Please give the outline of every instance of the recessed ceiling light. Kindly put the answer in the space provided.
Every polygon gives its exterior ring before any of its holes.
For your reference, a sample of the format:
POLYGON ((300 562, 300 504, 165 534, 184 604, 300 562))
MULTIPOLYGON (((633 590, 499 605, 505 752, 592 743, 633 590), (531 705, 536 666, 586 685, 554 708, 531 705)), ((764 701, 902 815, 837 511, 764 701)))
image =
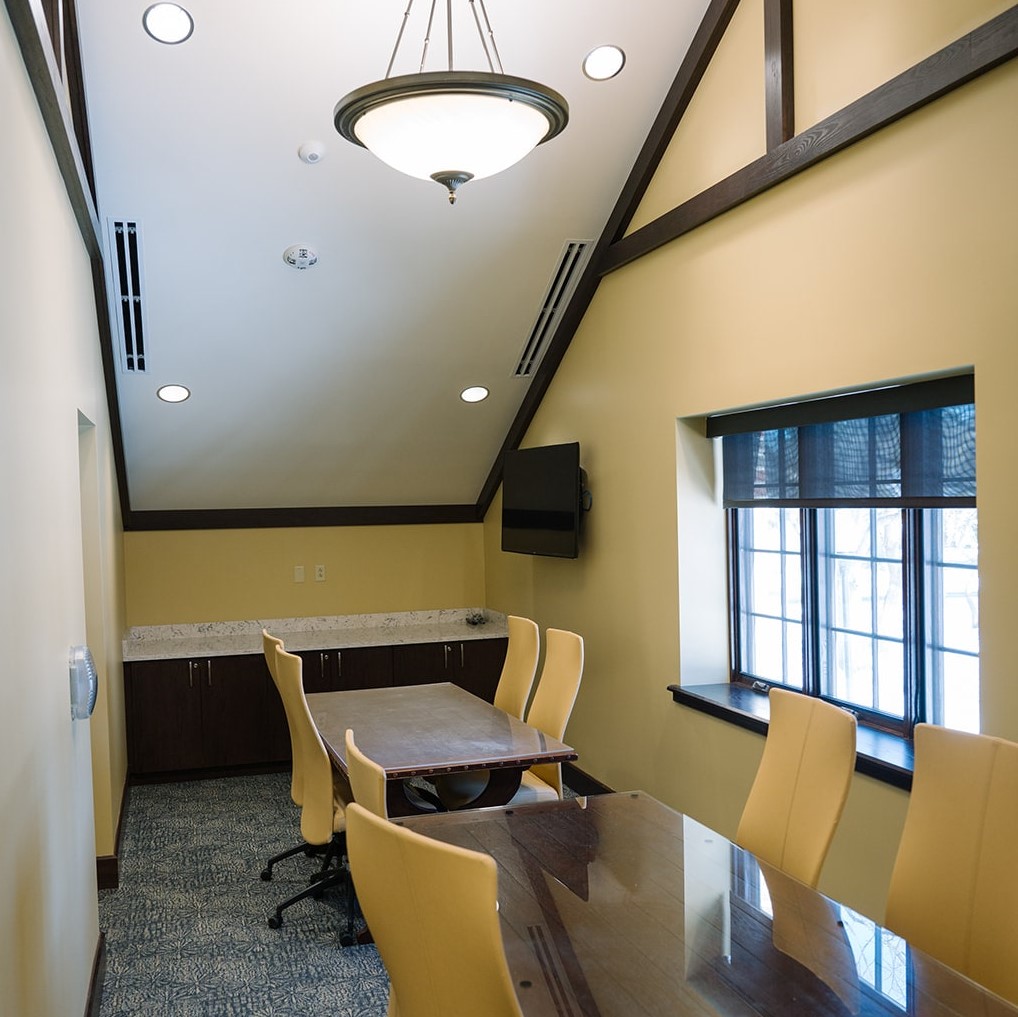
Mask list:
POLYGON ((592 50, 584 59, 582 67, 584 75, 593 80, 607 80, 617 75, 624 66, 626 58, 622 49, 613 45, 603 45, 592 50))
POLYGON ((188 11, 176 4, 163 2, 150 5, 143 14, 143 25, 147 33, 157 41, 168 44, 179 44, 191 36, 194 26, 193 20, 188 11))
POLYGON ((470 403, 474 403, 482 401, 488 397, 489 391, 486 387, 480 386, 472 386, 463 390, 460 394, 460 398, 464 401, 470 403))
POLYGON ((190 390, 184 386, 177 384, 171 384, 160 387, 157 391, 157 395, 161 400, 172 403, 177 403, 182 402, 189 398, 190 394, 190 390))

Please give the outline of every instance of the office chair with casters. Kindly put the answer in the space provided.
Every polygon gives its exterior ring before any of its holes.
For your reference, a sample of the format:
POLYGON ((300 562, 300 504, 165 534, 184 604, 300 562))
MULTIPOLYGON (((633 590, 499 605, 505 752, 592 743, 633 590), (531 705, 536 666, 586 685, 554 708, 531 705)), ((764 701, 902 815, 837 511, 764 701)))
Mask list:
MULTIPOLYGON (((562 740, 578 693, 584 667, 584 641, 578 634, 568 631, 550 628, 546 632, 546 652, 540 678, 526 720, 528 724, 539 729, 549 737, 562 740)), ((521 785, 509 804, 516 805, 539 801, 562 799, 561 763, 535 764, 523 774, 521 785)))
MULTIPOLYGON (((294 724, 287 703, 282 694, 277 676, 275 650, 284 648, 282 640, 272 635, 263 628, 262 633, 264 658, 274 685, 282 701, 290 738, 292 766, 290 793, 293 803, 299 807, 302 802, 303 765, 302 754, 298 751, 294 724)), ((261 873, 262 880, 268 881, 272 880, 273 868, 276 863, 301 853, 308 857, 313 857, 321 852, 315 846, 304 841, 271 857, 267 862, 261 873)))
POLYGON ((770 720, 763 755, 740 820, 735 841, 763 861, 815 888, 847 797, 856 759, 856 720, 852 714, 820 699, 773 687, 769 692, 770 720))
MULTIPOLYGON (((535 678, 540 648, 539 627, 531 619, 508 615, 508 648, 492 705, 517 718, 522 720, 535 678)), ((443 808, 458 808, 475 798, 484 790, 489 778, 489 770, 479 770, 471 773, 441 775, 433 778, 439 805, 443 808)))
POLYGON ((994 737, 919 723, 914 732, 914 776, 905 823, 890 882, 884 925, 914 946, 1008 1000, 1018 1004, 1018 878, 1014 858, 1018 842, 1018 744, 994 737))
POLYGON ((536 674, 540 645, 539 629, 536 623, 530 619, 508 615, 508 649, 494 697, 494 706, 522 720, 536 674))
POLYGON ((348 807, 348 853, 359 900, 390 979, 388 1017, 449 1017, 453 1015, 483 1015, 487 1017, 523 1017, 505 956, 497 907, 498 879, 496 862, 487 855, 437 841, 380 818, 355 802, 348 807))
POLYGON ((346 883, 348 877, 343 862, 345 851, 345 806, 352 798, 349 786, 334 772, 330 759, 309 711, 302 684, 302 659, 277 647, 276 652, 276 677, 288 714, 294 720, 295 752, 300 754, 302 771, 301 832, 307 844, 324 852, 322 867, 308 887, 282 902, 268 920, 269 927, 279 928, 282 924, 284 910, 310 896, 319 897, 325 888, 346 883))
POLYGON ((388 819, 386 799, 386 777, 384 769, 360 750, 355 743, 353 730, 347 729, 345 733, 346 755, 349 781, 353 794, 353 800, 376 815, 388 819))

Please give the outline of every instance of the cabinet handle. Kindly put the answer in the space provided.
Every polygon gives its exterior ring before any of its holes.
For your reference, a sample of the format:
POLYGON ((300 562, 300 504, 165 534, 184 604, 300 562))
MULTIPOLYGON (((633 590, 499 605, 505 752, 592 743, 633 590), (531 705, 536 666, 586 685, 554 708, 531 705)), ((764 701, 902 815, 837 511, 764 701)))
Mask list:
POLYGON ((461 669, 465 668, 464 649, 464 645, 461 641, 460 646, 460 663, 461 669))
POLYGON ((450 648, 448 644, 444 644, 444 666, 447 671, 450 663, 448 661, 450 648))
POLYGON ((342 677, 342 655, 341 651, 337 651, 337 677, 342 677))
POLYGON ((207 665, 207 675, 208 687, 211 688, 212 686, 212 670, 211 659, 207 659, 206 663, 207 665))
POLYGON ((194 675, 195 661, 189 661, 189 688, 193 689, 194 685, 194 675))

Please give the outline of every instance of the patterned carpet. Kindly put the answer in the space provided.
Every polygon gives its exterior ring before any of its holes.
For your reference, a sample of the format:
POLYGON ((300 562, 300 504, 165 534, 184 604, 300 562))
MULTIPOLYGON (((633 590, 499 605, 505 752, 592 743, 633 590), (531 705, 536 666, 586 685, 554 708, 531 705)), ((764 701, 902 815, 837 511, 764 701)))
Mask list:
POLYGON ((331 890, 319 901, 307 900, 287 911, 282 929, 270 930, 265 922, 279 901, 305 886, 316 862, 301 855, 278 864, 271 883, 258 878, 267 857, 299 840, 299 817, 289 798, 289 773, 131 787, 123 831, 120 888, 99 893, 100 926, 106 935, 107 963, 100 1017, 313 1017, 385 1017, 389 982, 374 946, 340 948, 339 937, 346 915, 342 890, 331 890))

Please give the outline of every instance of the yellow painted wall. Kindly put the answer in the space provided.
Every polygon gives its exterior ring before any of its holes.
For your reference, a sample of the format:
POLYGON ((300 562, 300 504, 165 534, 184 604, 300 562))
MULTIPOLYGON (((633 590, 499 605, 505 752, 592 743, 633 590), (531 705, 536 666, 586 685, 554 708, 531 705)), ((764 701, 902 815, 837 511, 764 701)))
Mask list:
POLYGON ((483 527, 481 523, 414 526, 374 526, 193 531, 130 532, 124 535, 128 625, 143 625, 441 609, 484 605, 483 527), (326 565, 326 581, 314 581, 314 566, 326 565), (305 582, 294 583, 294 565, 305 567, 305 582))
MULTIPOLYGON (((1010 129, 1018 104, 1018 64, 1011 62, 726 215, 605 278, 522 444, 579 440, 594 500, 584 549, 578 561, 527 558, 498 551, 497 501, 484 524, 488 606, 532 615, 543 626, 574 628, 586 638, 586 672, 566 738, 580 751, 580 766, 617 789, 641 788, 732 836, 762 750, 763 738, 675 704, 665 687, 681 678, 680 658, 725 659, 700 634, 720 627, 688 625, 679 633, 680 608, 717 585, 676 564, 703 556, 694 531, 677 538, 683 510, 677 467, 676 420, 714 411, 974 366, 976 379, 978 500, 980 531, 982 720, 986 731, 1018 740, 1018 683, 1013 678, 1014 577, 1018 572, 1013 441, 1018 425, 1014 380, 1018 375, 1018 190, 1014 186, 1018 133, 1010 129)), ((857 775, 820 887, 879 920, 907 802, 905 793, 857 775)), ((813 25, 808 34, 836 44, 835 24, 813 25)), ((922 30, 925 5, 912 4, 912 18, 922 30)), ((844 6, 825 4, 830 21, 844 6)))
MULTIPOLYGON (((115 483, 111 484, 111 441, 96 329, 91 270, 5 8, 0 15, 0 117, 4 138, 0 150, 0 213, 4 242, 0 247, 0 337, 4 364, 0 376, 0 615, 5 619, 4 662, 0 678, 0 804, 3 877, 0 881, 0 1012, 21 1017, 64 1017, 83 1014, 98 937, 92 767, 92 721, 71 719, 68 662, 70 647, 95 639, 103 681, 99 702, 106 705, 122 666, 119 658, 122 588, 115 549, 120 542, 115 483), (96 579, 86 608, 85 556, 96 579), (92 428, 90 442, 83 444, 78 426, 83 417, 92 428)), ((108 757, 118 753, 103 731, 108 757)), ((115 770, 103 778, 108 787, 117 779, 115 770)))

